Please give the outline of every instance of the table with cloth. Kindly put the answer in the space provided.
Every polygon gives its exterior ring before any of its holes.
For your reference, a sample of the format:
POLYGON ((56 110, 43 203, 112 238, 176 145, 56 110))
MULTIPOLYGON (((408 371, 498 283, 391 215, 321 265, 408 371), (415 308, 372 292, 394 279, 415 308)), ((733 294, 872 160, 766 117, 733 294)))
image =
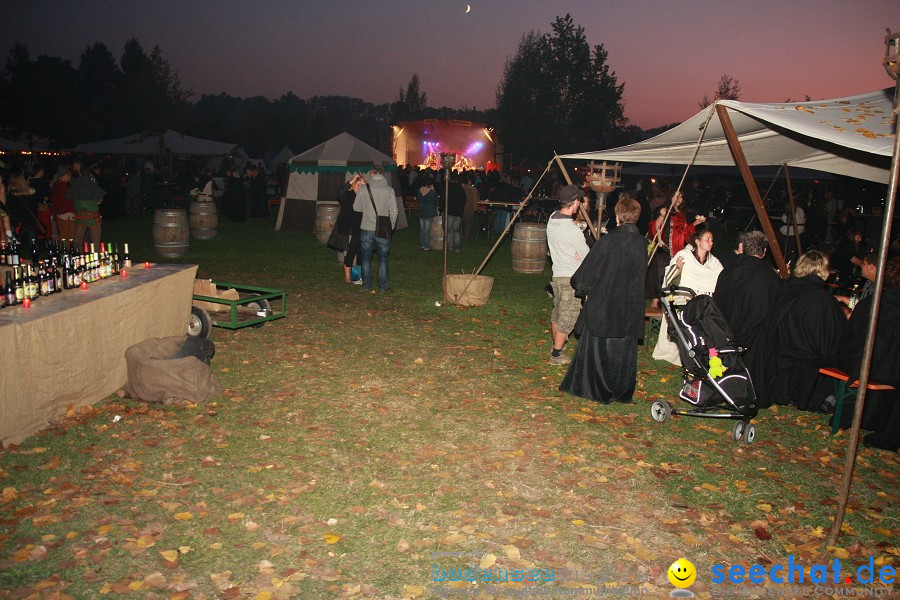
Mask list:
POLYGON ((0 313, 0 442, 5 445, 18 443, 46 426, 71 408, 93 404, 120 389, 127 380, 125 352, 132 345, 149 338, 184 335, 189 317, 197 265, 153 265, 148 269, 138 264, 127 271, 127 277, 116 276, 90 284, 87 290, 75 289, 35 300, 29 309, 20 305, 4 308, 0 313))

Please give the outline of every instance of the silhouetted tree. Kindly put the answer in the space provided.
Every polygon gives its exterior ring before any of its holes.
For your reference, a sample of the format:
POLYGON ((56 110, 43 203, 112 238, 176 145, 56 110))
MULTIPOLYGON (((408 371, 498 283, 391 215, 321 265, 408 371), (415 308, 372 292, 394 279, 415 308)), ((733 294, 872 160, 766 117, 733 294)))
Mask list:
POLYGON ((179 116, 192 92, 182 89, 177 74, 163 57, 160 48, 156 45, 148 56, 136 38, 132 38, 126 43, 120 63, 124 78, 123 99, 127 118, 132 130, 161 133, 170 128, 177 128, 179 116))
POLYGON ((739 81, 724 73, 718 82, 716 91, 712 100, 705 95, 698 104, 701 108, 705 108, 714 102, 721 99, 732 100, 738 100, 740 96, 740 88, 739 81))
POLYGON ((100 139, 124 135, 132 132, 124 129, 122 113, 123 109, 122 97, 123 75, 111 51, 102 42, 96 42, 86 48, 80 56, 77 84, 77 105, 80 117, 80 136, 84 139, 100 139))
POLYGON ((26 45, 16 44, 10 50, 0 81, 0 126, 8 135, 24 138, 27 143, 33 144, 35 138, 44 138, 57 145, 67 145, 74 142, 78 124, 77 112, 71 99, 76 95, 76 72, 68 60, 42 55, 32 62, 26 45))
POLYGON ((618 85, 616 76, 607 63, 608 54, 602 44, 590 48, 583 27, 575 25, 571 15, 556 18, 552 26, 553 34, 543 34, 533 31, 522 36, 515 56, 508 60, 497 93, 497 121, 505 148, 513 164, 543 162, 555 152, 575 152, 607 147, 611 145, 627 122, 622 103, 623 85, 618 85))
POLYGON ((420 90, 420 81, 418 75, 414 73, 411 78, 405 90, 401 87, 398 93, 398 98, 395 104, 395 114, 397 119, 411 119, 421 117, 427 106, 427 94, 420 90))

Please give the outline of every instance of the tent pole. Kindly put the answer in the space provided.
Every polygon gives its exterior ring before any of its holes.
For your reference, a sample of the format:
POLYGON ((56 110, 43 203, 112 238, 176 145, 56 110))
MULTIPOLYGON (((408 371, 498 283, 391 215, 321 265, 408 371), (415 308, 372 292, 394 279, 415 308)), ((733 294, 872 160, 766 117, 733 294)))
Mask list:
POLYGON ((900 156, 900 95, 900 81, 896 84, 893 106, 894 128, 894 143, 879 249, 878 266, 867 328, 866 339, 859 374, 859 383, 839 496, 833 525, 826 545, 834 546, 840 531, 848 500, 859 440, 861 421, 871 365, 876 327, 880 308, 884 279, 884 274, 888 258, 888 250, 891 240, 891 228, 894 215, 898 183, 898 156, 900 156))
MULTIPOLYGON (((599 240, 599 232, 592 222, 583 205, 584 204, 579 204, 579 213, 587 224, 595 240, 599 240)), ((573 182, 559 156, 555 155, 551 162, 556 161, 568 185, 572 185, 573 182)))
MULTIPOLYGON (((532 189, 520 203, 516 212, 510 219, 502 233, 498 237, 496 242, 487 255, 481 264, 472 274, 476 276, 479 275, 510 229, 517 218, 529 201, 543 178, 549 171, 553 163, 553 158, 548 163, 544 171, 534 185, 532 189)), ((474 280, 474 276, 461 293, 464 293, 468 286, 474 280)))
POLYGON ((803 251, 798 230, 798 225, 796 221, 797 214, 794 199, 789 171, 787 163, 784 163, 784 168, 789 202, 791 213, 790 225, 793 230, 797 249, 798 257, 802 255, 803 251))
POLYGON ((768 240, 776 265, 782 278, 787 279, 789 272, 767 213, 760 197, 759 192, 731 121, 725 106, 718 103, 715 107, 723 128, 726 138, 734 160, 740 171, 753 203, 758 217, 768 240))

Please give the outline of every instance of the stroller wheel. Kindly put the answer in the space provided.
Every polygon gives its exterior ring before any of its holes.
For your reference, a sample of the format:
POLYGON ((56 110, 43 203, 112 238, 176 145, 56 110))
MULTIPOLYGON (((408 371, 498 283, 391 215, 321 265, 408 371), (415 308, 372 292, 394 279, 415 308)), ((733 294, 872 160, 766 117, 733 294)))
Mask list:
POLYGON ((744 435, 745 431, 745 427, 743 421, 737 421, 733 424, 732 431, 732 437, 733 441, 737 442, 741 441, 741 440, 744 435))
POLYGON ((672 408, 667 402, 661 401, 654 401, 651 407, 651 416, 656 422, 663 423, 667 422, 671 416, 672 412, 672 408))
POLYGON ((751 424, 748 424, 744 433, 744 442, 747 444, 751 444, 755 439, 755 426, 751 424))

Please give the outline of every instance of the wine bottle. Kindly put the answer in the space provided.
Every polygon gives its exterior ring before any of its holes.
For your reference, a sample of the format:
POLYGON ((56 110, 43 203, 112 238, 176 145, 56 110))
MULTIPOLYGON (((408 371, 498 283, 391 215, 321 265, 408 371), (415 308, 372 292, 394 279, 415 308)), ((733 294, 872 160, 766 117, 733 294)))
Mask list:
POLYGON ((18 300, 16 293, 16 286, 12 271, 6 271, 6 281, 4 290, 4 294, 6 298, 6 305, 11 306, 17 304, 18 300))
POLYGON ((129 247, 128 243, 125 243, 124 246, 123 262, 122 264, 123 268, 131 268, 132 264, 129 252, 129 247))

